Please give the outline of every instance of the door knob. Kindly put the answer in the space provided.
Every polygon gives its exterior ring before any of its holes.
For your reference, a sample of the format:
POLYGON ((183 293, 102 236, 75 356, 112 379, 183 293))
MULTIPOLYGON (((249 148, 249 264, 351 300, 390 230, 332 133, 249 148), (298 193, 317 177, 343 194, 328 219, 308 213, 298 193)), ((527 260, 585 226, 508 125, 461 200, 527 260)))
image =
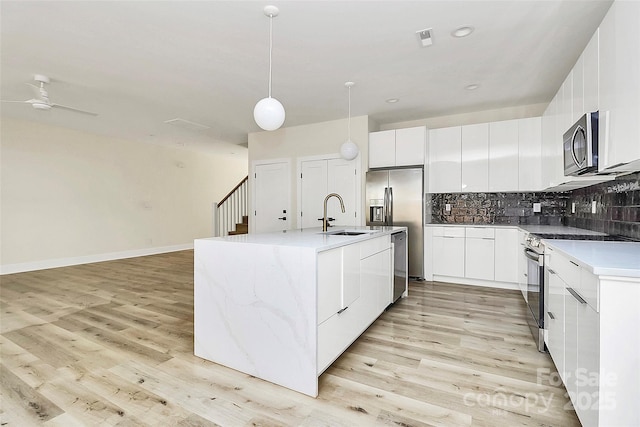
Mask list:
POLYGON ((282 217, 277 218, 280 220, 286 220, 286 216, 282 217))

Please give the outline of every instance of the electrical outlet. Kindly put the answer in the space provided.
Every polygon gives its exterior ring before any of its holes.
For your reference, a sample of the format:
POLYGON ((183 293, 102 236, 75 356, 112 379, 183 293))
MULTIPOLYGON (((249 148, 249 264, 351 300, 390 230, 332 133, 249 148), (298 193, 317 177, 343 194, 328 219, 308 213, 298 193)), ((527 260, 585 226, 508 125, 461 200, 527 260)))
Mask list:
POLYGON ((445 204, 445 210, 448 212, 452 211, 451 210, 451 204, 445 204))
POLYGON ((597 201, 592 201, 591 209, 591 213, 594 214, 598 213, 597 212, 597 201))
POLYGON ((533 212, 536 213, 540 213, 541 211, 541 203, 533 203, 533 212))
POLYGON ((571 209, 571 213, 574 214, 576 213, 576 203, 574 202, 572 202, 571 209))

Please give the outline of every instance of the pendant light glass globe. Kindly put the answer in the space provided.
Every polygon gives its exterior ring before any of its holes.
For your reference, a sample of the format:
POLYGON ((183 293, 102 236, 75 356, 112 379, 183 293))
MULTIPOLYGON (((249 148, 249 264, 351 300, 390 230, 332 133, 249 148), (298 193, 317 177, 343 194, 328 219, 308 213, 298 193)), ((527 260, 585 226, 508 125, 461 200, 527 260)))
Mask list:
POLYGON ((285 120, 285 111, 283 105, 276 99, 271 96, 272 78, 272 70, 273 24, 273 18, 277 16, 279 12, 277 7, 271 5, 264 8, 264 14, 270 19, 269 44, 269 84, 268 97, 262 99, 254 106, 254 119, 257 125, 264 130, 268 131, 272 131, 281 127, 285 120))
POLYGON ((357 157, 359 153, 359 149, 357 145, 349 139, 341 145, 340 152, 341 156, 346 160, 352 160, 357 157))
POLYGON ((351 139, 351 129, 350 125, 351 119, 351 87, 356 83, 352 82, 346 82, 345 85, 349 90, 348 95, 348 139, 341 145, 340 149, 340 153, 342 157, 346 160, 353 160, 358 156, 359 152, 359 148, 351 139))
POLYGON ((283 106, 276 98, 268 97, 260 100, 254 108, 254 119, 260 128, 267 131, 272 131, 281 127, 285 120, 285 111, 283 106))

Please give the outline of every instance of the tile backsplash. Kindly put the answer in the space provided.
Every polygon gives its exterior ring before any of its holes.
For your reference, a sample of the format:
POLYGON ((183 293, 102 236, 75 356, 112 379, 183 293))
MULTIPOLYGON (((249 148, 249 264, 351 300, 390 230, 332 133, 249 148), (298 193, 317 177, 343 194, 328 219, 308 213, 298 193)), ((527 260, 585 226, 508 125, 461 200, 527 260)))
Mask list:
POLYGON ((565 224, 571 226, 597 231, 640 239, 640 171, 632 174, 619 177, 612 181, 572 191, 569 195, 565 217, 565 224), (594 200, 596 204, 596 214, 592 213, 592 207, 594 200), (575 204, 575 213, 572 213, 573 204, 575 204))
POLYGON ((463 193, 425 194, 425 223, 440 224, 525 224, 564 225, 630 237, 640 240, 640 171, 616 178, 615 180, 567 192, 499 193, 463 193), (533 212, 533 203, 540 203, 541 212, 533 212), (596 213, 591 213, 594 200, 596 204, 596 213), (571 212, 575 203, 575 213, 571 212))
POLYGON ((567 204, 568 193, 534 192, 536 193, 450 193, 426 194, 425 201, 425 223, 431 223, 523 224, 561 225, 567 204), (540 203, 541 212, 533 212, 534 203, 540 203), (448 204, 451 210, 446 210, 448 204))

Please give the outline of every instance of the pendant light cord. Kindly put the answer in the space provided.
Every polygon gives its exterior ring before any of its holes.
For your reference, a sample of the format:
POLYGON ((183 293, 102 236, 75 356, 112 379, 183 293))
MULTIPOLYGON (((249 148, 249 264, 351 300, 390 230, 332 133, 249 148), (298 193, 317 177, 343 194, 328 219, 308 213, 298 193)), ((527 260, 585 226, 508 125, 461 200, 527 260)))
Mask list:
POLYGON ((269 42, 269 79, 268 94, 269 98, 271 98, 272 86, 272 39, 273 15, 269 16, 270 21, 269 42))
POLYGON ((348 139, 351 140, 350 135, 351 135, 350 131, 351 109, 351 88, 349 85, 348 90, 348 139))

